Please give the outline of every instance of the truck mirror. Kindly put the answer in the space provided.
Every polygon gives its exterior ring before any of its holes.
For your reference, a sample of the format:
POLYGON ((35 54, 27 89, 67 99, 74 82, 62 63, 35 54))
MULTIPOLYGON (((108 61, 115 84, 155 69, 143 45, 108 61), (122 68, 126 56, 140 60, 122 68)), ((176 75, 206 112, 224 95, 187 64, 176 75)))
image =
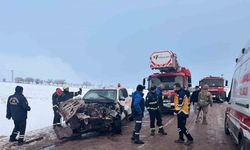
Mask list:
POLYGON ((143 81, 143 85, 144 87, 146 83, 146 79, 144 77, 143 81))
POLYGON ((227 81, 226 79, 225 86, 228 86, 228 80, 227 81))

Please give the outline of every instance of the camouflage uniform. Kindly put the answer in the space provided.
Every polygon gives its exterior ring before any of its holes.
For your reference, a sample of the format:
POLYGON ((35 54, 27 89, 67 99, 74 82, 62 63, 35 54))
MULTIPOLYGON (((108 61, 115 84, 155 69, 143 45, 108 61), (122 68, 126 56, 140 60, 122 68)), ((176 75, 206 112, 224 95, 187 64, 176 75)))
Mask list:
POLYGON ((212 94, 208 91, 208 87, 206 86, 203 87, 205 88, 201 90, 199 94, 198 100, 198 104, 200 108, 199 111, 198 116, 197 114, 197 119, 198 121, 199 114, 202 109, 203 113, 203 123, 201 124, 207 124, 207 120, 206 116, 208 112, 208 109, 209 103, 211 107, 213 102, 212 98, 212 94))

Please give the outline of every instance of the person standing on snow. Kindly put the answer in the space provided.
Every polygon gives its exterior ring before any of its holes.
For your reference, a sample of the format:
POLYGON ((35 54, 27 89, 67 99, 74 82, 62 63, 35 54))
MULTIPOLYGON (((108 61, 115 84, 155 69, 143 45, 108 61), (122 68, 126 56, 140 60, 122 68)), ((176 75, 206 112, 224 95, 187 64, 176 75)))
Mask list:
POLYGON ((61 117, 61 115, 59 113, 59 104, 60 104, 59 100, 61 96, 63 93, 63 91, 59 88, 57 88, 56 91, 52 96, 52 100, 54 115, 53 124, 53 128, 58 127, 56 126, 61 127, 61 121, 60 123, 61 117))
POLYGON ((212 95, 208 90, 209 86, 208 85, 204 85, 199 94, 198 99, 198 103, 200 107, 196 120, 197 123, 198 121, 199 116, 201 109, 203 112, 203 120, 202 124, 205 125, 207 125, 207 119, 208 107, 210 104, 211 108, 213 103, 212 95))
POLYGON ((18 85, 15 89, 15 93, 8 98, 7 107, 7 111, 6 118, 10 120, 12 118, 14 122, 14 128, 9 140, 11 142, 13 142, 18 141, 18 145, 22 145, 24 143, 24 139, 26 127, 27 113, 27 112, 31 110, 31 109, 26 98, 23 94, 23 87, 19 86, 18 85), (19 139, 17 140, 16 138, 19 133, 19 139))
POLYGON ((82 87, 81 89, 80 87, 78 92, 69 92, 69 86, 68 85, 64 85, 63 88, 63 93, 60 98, 59 101, 62 102, 66 101, 73 98, 74 97, 82 94, 82 87))
POLYGON ((189 99, 187 95, 186 96, 186 91, 183 89, 179 83, 175 83, 174 86, 175 93, 174 100, 175 110, 177 114, 177 118, 178 122, 177 121, 177 126, 179 130, 179 139, 174 142, 177 143, 184 143, 184 135, 186 136, 188 140, 187 141, 185 144, 186 145, 191 145, 193 142, 193 138, 189 132, 187 131, 186 124, 189 112, 189 99))
POLYGON ((151 136, 154 136, 155 134, 155 120, 157 120, 157 125, 159 128, 158 134, 159 133, 163 135, 167 135, 167 133, 165 132, 163 127, 161 114, 158 100, 158 97, 156 93, 156 88, 154 85, 150 90, 146 97, 146 101, 145 105, 147 110, 148 110, 150 118, 150 124, 151 132, 151 136))
POLYGON ((140 140, 140 132, 142 125, 142 121, 144 114, 145 105, 143 104, 145 103, 144 100, 143 96, 144 96, 143 92, 144 86, 140 85, 138 85, 135 92, 132 95, 132 103, 131 107, 132 111, 132 116, 135 121, 135 128, 134 128, 131 140, 136 144, 144 144, 144 142, 140 140))
POLYGON ((198 106, 198 98, 200 91, 200 89, 198 85, 197 87, 196 85, 195 90, 192 94, 190 99, 190 103, 194 104, 193 105, 195 114, 197 114, 198 106))

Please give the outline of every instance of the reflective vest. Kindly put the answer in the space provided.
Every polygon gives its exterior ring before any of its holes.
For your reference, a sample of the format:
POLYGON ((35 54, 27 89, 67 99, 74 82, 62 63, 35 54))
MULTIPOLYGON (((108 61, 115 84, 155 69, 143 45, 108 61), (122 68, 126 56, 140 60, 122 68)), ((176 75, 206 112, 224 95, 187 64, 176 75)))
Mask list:
POLYGON ((175 110, 177 110, 179 114, 180 113, 182 112, 188 115, 189 113, 189 99, 184 90, 180 89, 182 90, 177 91, 174 97, 174 100, 175 110))

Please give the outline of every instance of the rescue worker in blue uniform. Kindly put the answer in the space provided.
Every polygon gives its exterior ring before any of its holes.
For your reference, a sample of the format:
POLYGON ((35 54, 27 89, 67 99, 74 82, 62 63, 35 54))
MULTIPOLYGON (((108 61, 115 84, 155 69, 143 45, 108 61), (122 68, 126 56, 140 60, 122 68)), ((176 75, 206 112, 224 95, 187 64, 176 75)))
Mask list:
POLYGON ((18 141, 18 145, 22 145, 24 143, 24 139, 26 127, 27 113, 27 112, 31 110, 31 109, 26 98, 23 94, 23 87, 19 86, 18 85, 15 89, 15 93, 8 98, 7 107, 7 111, 6 118, 10 120, 12 118, 14 122, 14 128, 9 140, 11 142, 13 142, 18 141), (16 138, 19 133, 19 139, 16 139, 16 138))
POLYGON ((187 95, 186 96, 186 91, 183 89, 179 83, 175 83, 174 85, 175 93, 174 99, 175 111, 177 114, 177 126, 179 130, 179 139, 174 142, 179 143, 184 143, 184 134, 187 138, 187 142, 184 144, 188 145, 191 145, 193 142, 193 138, 186 128, 186 124, 189 112, 189 99, 187 95))
POLYGON ((152 87, 151 87, 149 92, 146 97, 146 101, 145 105, 147 110, 148 110, 150 118, 150 124, 151 132, 151 136, 154 136, 155 134, 155 120, 157 120, 157 125, 159 128, 158 134, 159 133, 163 135, 167 135, 167 134, 164 130, 164 128, 162 122, 162 118, 161 114, 160 109, 158 98, 156 92, 156 87, 154 86, 152 87))
POLYGON ((63 95, 63 91, 59 88, 57 88, 56 91, 52 96, 53 112, 54 112, 53 127, 53 128, 57 127, 61 127, 61 121, 60 123, 61 117, 61 115, 59 113, 59 105, 60 103, 59 98, 60 100, 62 93, 63 95))
POLYGON ((68 85, 64 85, 63 88, 63 93, 60 98, 59 101, 59 102, 63 102, 73 98, 74 97, 82 94, 82 90, 80 87, 78 92, 70 92, 69 90, 69 86, 68 85))
POLYGON ((135 122, 135 128, 134 128, 131 140, 136 144, 144 144, 144 142, 140 140, 140 132, 142 125, 142 121, 144 114, 145 104, 143 96, 144 96, 143 92, 144 86, 140 85, 138 85, 135 92, 132 95, 132 103, 131 107, 132 111, 132 116, 135 122))

